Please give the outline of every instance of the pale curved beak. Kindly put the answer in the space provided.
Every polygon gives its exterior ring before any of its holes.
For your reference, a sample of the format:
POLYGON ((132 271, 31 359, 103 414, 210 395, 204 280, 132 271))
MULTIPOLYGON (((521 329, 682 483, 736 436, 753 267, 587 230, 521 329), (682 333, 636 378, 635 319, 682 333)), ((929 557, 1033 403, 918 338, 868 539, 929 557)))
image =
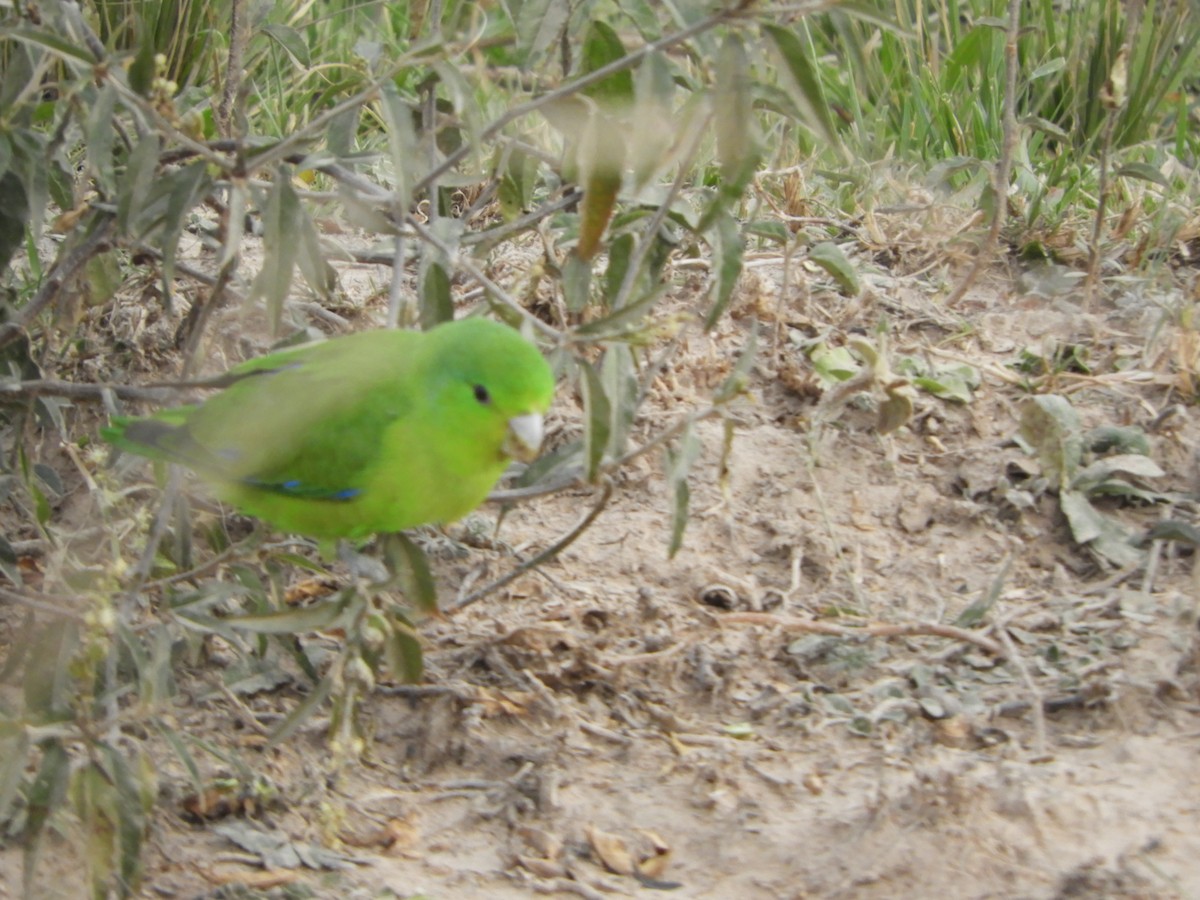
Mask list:
POLYGON ((507 434, 501 449, 505 455, 522 462, 529 462, 537 457, 544 435, 544 423, 542 415, 537 413, 529 413, 512 418, 508 422, 507 434))

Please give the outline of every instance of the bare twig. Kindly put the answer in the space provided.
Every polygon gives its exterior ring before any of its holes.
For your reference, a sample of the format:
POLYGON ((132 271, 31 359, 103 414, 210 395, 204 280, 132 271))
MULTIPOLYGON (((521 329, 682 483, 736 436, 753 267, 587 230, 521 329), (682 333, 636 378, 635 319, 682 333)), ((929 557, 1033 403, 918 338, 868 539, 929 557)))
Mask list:
POLYGON ((231 113, 234 100, 242 83, 244 51, 248 32, 243 23, 242 0, 232 0, 230 7, 230 25, 229 48, 224 82, 220 99, 215 112, 216 122, 221 134, 227 138, 234 138, 231 113))
POLYGON ((92 259, 110 248, 115 227, 115 217, 107 216, 78 244, 59 257, 48 276, 32 299, 13 315, 9 321, 0 326, 0 349, 13 341, 50 305, 58 298, 61 292, 81 269, 92 259))
POLYGON ((436 234, 412 215, 407 215, 405 221, 421 239, 443 253, 453 266, 461 269, 487 290, 492 299, 516 313, 543 334, 557 341, 561 341, 562 337, 559 331, 530 313, 522 306, 503 288, 489 277, 483 271, 470 257, 457 253, 436 234))
POLYGON ((167 399, 170 395, 168 388, 177 386, 136 386, 105 384, 85 384, 43 379, 8 383, 0 382, 0 404, 21 402, 39 396, 56 396, 75 400, 102 402, 107 392, 123 399, 155 401, 167 399))
POLYGON ((1015 667, 1033 699, 1031 706, 1034 725, 1034 754, 1031 762, 1047 762, 1054 758, 1047 748, 1044 698, 1042 693, 1032 678, 1028 669, 1009 635, 1006 627, 1002 625, 996 630, 1007 652, 1008 661, 1015 667))
POLYGON ((607 504, 612 494, 612 482, 606 478, 602 486, 601 494, 593 506, 577 525, 552 545, 521 564, 505 575, 464 597, 457 599, 447 607, 446 612, 458 610, 503 587, 527 572, 554 558, 576 540, 595 520, 607 504))
POLYGON ((845 626, 813 619, 754 612, 740 612, 720 615, 718 621, 742 624, 776 626, 791 631, 825 634, 848 638, 914 636, 931 636, 972 643, 999 658, 1007 658, 1008 654, 1000 644, 978 633, 953 626, 927 622, 907 623, 867 623, 860 626, 845 626))

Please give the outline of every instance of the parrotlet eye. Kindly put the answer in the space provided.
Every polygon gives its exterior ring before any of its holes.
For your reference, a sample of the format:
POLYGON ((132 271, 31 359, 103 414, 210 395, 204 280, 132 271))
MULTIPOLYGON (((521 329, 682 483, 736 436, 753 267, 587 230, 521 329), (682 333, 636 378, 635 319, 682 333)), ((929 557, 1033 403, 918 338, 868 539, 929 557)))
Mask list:
POLYGON ((482 385, 475 385, 473 389, 475 399, 482 405, 489 405, 491 401, 490 395, 486 388, 482 385))

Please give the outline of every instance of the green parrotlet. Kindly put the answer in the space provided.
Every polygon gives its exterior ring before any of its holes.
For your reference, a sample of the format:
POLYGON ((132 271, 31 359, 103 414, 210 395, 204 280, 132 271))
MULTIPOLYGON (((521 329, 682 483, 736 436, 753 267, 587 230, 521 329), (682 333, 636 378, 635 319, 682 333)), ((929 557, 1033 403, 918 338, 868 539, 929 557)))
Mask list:
POLYGON ((198 473, 223 500, 285 531, 320 538, 352 538, 456 520, 480 505, 513 458, 527 462, 537 455, 543 435, 543 417, 555 391, 552 371, 536 347, 511 328, 487 319, 467 318, 421 332, 393 330, 358 333, 254 359, 229 371, 228 386, 202 403, 163 410, 148 418, 114 417, 101 436, 120 449, 149 458, 182 464, 198 473))

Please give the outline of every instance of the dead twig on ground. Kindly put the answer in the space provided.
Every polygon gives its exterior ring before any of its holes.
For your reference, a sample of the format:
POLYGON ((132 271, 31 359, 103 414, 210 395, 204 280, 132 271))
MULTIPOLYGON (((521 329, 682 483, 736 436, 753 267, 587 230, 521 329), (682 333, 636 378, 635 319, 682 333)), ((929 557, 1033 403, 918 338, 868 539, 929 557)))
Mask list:
POLYGON ((770 613, 741 612, 724 614, 718 617, 719 621, 740 624, 763 625, 781 627, 789 631, 823 634, 849 638, 868 637, 925 636, 939 637, 971 643, 1001 659, 1008 659, 1008 654, 1001 644, 981 634, 954 626, 935 623, 868 623, 858 626, 847 626, 805 618, 778 615, 770 613))

